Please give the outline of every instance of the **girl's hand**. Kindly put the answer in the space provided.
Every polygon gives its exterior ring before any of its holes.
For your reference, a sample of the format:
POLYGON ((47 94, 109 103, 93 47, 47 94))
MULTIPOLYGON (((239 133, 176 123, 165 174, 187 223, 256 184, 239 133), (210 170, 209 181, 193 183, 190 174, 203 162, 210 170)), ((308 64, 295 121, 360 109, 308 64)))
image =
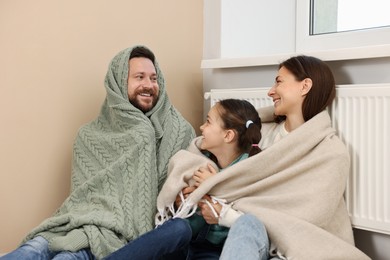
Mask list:
MULTIPOLYGON (((186 198, 197 188, 193 186, 190 187, 186 187, 182 189, 182 191, 184 198, 186 198)), ((175 200, 175 205, 177 208, 181 206, 182 200, 179 194, 178 194, 175 200)))
POLYGON ((195 171, 195 172, 192 178, 195 182, 195 184, 193 184, 197 187, 204 181, 208 178, 218 173, 217 172, 214 168, 213 168, 211 164, 208 164, 206 169, 205 167, 200 167, 199 170, 195 171))
POLYGON ((208 204, 205 202, 200 202, 199 201, 198 206, 201 210, 201 213, 207 224, 218 224, 218 218, 220 213, 222 209, 222 204, 221 206, 218 202, 214 204, 211 199, 210 196, 206 195, 201 199, 203 199, 209 201, 209 204, 208 204), (212 210, 209 205, 210 205, 213 207, 218 216, 215 216, 212 210))

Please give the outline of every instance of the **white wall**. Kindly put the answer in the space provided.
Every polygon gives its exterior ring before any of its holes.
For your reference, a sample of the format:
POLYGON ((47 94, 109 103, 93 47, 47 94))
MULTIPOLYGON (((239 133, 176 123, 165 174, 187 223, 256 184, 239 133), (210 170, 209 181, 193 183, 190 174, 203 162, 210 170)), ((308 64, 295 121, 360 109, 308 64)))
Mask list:
MULTIPOLYGON (((208 91, 213 88, 240 88, 271 87, 274 82, 275 76, 277 72, 277 65, 267 65, 263 66, 250 66, 246 67, 203 69, 203 81, 204 91, 208 91)), ((336 84, 384 83, 390 82, 390 57, 382 58, 336 61, 327 61, 335 75, 336 84)), ((224 38, 219 38, 215 37, 221 34, 220 29, 221 25, 217 25, 224 19, 219 17, 224 14, 218 9, 224 0, 219 3, 215 0, 211 1, 204 0, 204 42, 203 59, 216 59, 221 58, 220 53, 220 49, 225 43, 221 42, 219 46, 216 44, 224 38)), ((384 245, 390 245, 390 236, 384 234, 354 229, 356 246, 375 260, 382 260, 389 259, 390 251, 390 247, 384 245)), ((269 20, 270 26, 282 28, 290 28, 292 13, 295 13, 295 6, 287 6, 280 1, 274 6, 275 10, 268 13, 275 18, 269 20), (284 17, 279 15, 279 10, 287 8, 291 14, 284 17)), ((256 31, 264 41, 275 38, 274 34, 279 34, 279 31, 273 31, 259 32, 256 27, 251 30, 256 31)), ((295 40, 290 38, 290 34, 284 34, 285 42, 290 42, 295 40)), ((208 111, 209 106, 206 100, 204 106, 204 111, 208 111)), ((267 4, 265 0, 259 0, 263 6, 267 4)), ((240 36, 240 42, 244 41, 246 37, 240 36)), ((245 16, 247 13, 235 14, 245 16)), ((234 41, 234 37, 230 37, 230 41, 234 41)), ((245 1, 239 4, 245 4, 245 1)), ((229 43, 231 46, 235 43, 229 43)))
POLYGON ((295 50, 295 41, 291 40, 295 34, 295 13, 290 11, 295 8, 295 1, 275 0, 271 1, 257 0, 241 0, 238 5, 236 0, 223 0, 220 5, 221 11, 221 57, 226 58, 256 56, 291 52, 295 50), (276 22, 281 17, 290 23, 283 24, 276 22), (272 34, 272 39, 266 36, 272 34), (284 8, 277 8, 281 6, 282 4, 284 8))

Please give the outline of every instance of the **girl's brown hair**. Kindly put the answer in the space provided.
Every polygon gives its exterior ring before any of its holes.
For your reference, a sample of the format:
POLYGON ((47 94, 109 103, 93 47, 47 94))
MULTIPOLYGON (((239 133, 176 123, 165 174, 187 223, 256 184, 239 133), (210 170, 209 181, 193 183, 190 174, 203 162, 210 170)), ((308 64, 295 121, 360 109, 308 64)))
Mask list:
POLYGON ((252 104, 245 100, 233 99, 225 99, 218 102, 217 108, 220 114, 223 124, 223 129, 231 129, 236 131, 238 139, 238 149, 243 153, 249 153, 249 156, 259 153, 261 151, 257 144, 260 142, 261 136, 261 120, 259 117, 258 113, 252 104))

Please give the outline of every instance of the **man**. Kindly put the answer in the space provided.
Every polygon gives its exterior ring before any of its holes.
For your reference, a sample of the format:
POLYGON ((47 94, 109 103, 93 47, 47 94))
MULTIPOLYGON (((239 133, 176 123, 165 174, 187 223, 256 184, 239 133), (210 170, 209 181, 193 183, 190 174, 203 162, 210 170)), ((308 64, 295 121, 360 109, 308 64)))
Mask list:
POLYGON ((22 246, 1 259, 100 259, 123 246, 129 241, 154 228, 154 220, 157 195, 166 177, 168 161, 178 150, 186 148, 195 135, 192 127, 171 104, 168 98, 163 77, 153 53, 145 47, 138 46, 120 51, 111 62, 105 79, 106 97, 99 116, 93 121, 80 128, 74 144, 73 155, 71 193, 62 205, 51 218, 47 219, 37 227, 26 237, 22 246))

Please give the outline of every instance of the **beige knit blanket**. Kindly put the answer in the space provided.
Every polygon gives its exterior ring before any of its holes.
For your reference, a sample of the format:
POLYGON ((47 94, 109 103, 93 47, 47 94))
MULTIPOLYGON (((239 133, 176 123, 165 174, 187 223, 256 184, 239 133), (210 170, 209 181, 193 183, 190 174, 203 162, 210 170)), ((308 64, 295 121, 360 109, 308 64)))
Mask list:
MULTIPOLYGON (((205 193, 232 203, 232 208, 255 215, 265 224, 271 243, 271 250, 276 251, 288 259, 330 259, 334 260, 361 259, 370 259, 354 246, 352 230, 343 195, 345 190, 350 165, 349 156, 345 146, 335 134, 335 130, 331 126, 329 115, 325 110, 278 142, 256 155, 239 162, 208 179, 188 197, 182 210, 189 212, 205 193)), ((212 161, 200 153, 198 147, 202 140, 199 136, 191 144, 188 150, 181 150, 171 158, 168 168, 169 175, 158 197, 157 204, 160 217, 166 217, 179 191, 188 184, 194 171, 212 161)), ((269 116, 260 115, 263 120, 269 116)))

